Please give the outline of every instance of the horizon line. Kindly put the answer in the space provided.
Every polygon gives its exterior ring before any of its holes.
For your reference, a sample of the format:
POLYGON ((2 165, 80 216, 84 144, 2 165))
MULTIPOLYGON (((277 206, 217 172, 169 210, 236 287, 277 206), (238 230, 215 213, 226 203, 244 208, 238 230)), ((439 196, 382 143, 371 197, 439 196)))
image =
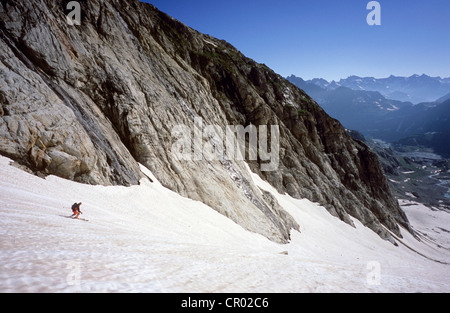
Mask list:
POLYGON ((331 79, 331 80, 321 77, 305 78, 301 76, 297 76, 296 74, 291 74, 286 76, 285 78, 292 76, 303 79, 305 81, 309 81, 315 79, 322 79, 328 82, 328 83, 335 82, 339 82, 340 80, 344 80, 352 77, 365 78, 371 78, 379 80, 382 79, 386 79, 394 77, 395 78, 409 78, 426 76, 426 77, 438 79, 450 79, 450 76, 446 77, 438 76, 431 76, 427 74, 424 73, 420 75, 419 74, 415 74, 408 76, 394 75, 392 74, 386 77, 365 76, 353 75, 348 76, 345 78, 335 79, 331 79))

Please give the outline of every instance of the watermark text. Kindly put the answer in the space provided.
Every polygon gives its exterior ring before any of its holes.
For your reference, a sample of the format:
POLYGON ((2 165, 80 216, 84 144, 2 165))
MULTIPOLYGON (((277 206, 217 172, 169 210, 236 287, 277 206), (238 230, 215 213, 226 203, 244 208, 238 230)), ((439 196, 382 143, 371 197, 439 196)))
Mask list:
POLYGON ((177 125, 172 130, 172 137, 176 139, 172 146, 172 152, 178 160, 193 161, 197 161, 206 160, 210 161, 217 160, 221 161, 226 160, 245 160, 254 161, 258 160, 262 161, 260 170, 265 172, 277 170, 279 165, 280 137, 279 125, 274 125, 270 126, 270 135, 268 125, 261 125, 258 127, 254 125, 249 125, 245 127, 241 125, 230 125, 226 126, 224 131, 219 125, 204 125, 202 118, 195 118, 193 129, 185 125, 177 125), (247 143, 246 137, 248 136, 248 150, 246 149, 247 143), (270 151, 268 145, 270 139, 270 151))

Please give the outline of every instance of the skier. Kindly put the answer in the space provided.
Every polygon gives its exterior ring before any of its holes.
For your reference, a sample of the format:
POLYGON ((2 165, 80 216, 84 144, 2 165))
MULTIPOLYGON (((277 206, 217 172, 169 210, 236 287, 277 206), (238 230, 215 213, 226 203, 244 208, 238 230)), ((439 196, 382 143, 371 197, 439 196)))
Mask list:
POLYGON ((74 203, 72 206, 73 216, 72 214, 71 218, 78 219, 79 215, 82 214, 83 214, 80 209, 81 204, 82 205, 81 201, 80 203, 74 203))

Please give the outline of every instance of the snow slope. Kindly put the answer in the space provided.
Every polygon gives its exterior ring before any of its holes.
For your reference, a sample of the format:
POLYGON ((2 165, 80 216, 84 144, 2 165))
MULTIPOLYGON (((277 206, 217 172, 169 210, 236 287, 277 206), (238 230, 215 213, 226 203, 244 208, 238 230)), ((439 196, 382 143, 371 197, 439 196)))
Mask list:
MULTIPOLYGON (((301 233, 293 232, 291 244, 284 245, 276 244, 259 235, 249 232, 202 203, 186 199, 163 187, 147 169, 141 168, 155 183, 143 178, 140 186, 127 187, 108 187, 83 185, 52 176, 42 179, 10 166, 8 159, 0 157, 0 292, 419 292, 450 292, 450 265, 436 262, 429 259, 450 263, 449 232, 442 231, 435 238, 432 223, 435 216, 428 208, 410 205, 413 226, 432 239, 420 242, 404 232, 404 241, 410 248, 401 244, 397 247, 382 240, 378 236, 355 220, 356 229, 333 217, 323 208, 306 200, 296 200, 288 196, 279 194, 255 174, 253 178, 258 186, 273 193, 284 208, 293 215, 301 226, 301 233), (71 203, 82 200, 83 215, 89 222, 68 219, 71 203), (420 255, 409 248, 419 251, 420 255)), ((439 230, 449 223, 450 214, 439 211, 439 230)))

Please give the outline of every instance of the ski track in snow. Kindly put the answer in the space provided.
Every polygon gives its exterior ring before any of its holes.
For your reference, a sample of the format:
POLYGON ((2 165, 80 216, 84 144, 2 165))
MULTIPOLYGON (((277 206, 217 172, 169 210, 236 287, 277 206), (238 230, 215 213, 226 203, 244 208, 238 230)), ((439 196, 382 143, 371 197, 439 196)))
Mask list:
MULTIPOLYGON (((184 198, 164 188, 146 168, 141 168, 155 183, 143 179, 140 186, 126 187, 87 186, 52 176, 42 179, 24 172, 9 165, 9 159, 0 156, 0 292, 428 292, 450 292, 450 266, 426 259, 401 245, 397 247, 383 240, 355 220, 356 229, 331 216, 323 207, 306 200, 297 200, 279 193, 253 173, 252 178, 260 188, 272 192, 281 204, 301 225, 301 234, 293 230, 291 243, 284 245, 276 244, 259 235, 249 232, 202 203, 184 198), (71 204, 76 201, 84 202, 81 209, 88 222, 69 219, 71 204), (379 264, 379 283, 374 285, 367 278, 371 274, 370 261, 379 264), (288 255, 279 254, 288 250, 288 255)), ((401 200, 414 228, 421 234, 420 242, 404 231, 404 242, 421 253, 445 263, 450 263, 449 213, 432 210, 420 204, 401 200)))

